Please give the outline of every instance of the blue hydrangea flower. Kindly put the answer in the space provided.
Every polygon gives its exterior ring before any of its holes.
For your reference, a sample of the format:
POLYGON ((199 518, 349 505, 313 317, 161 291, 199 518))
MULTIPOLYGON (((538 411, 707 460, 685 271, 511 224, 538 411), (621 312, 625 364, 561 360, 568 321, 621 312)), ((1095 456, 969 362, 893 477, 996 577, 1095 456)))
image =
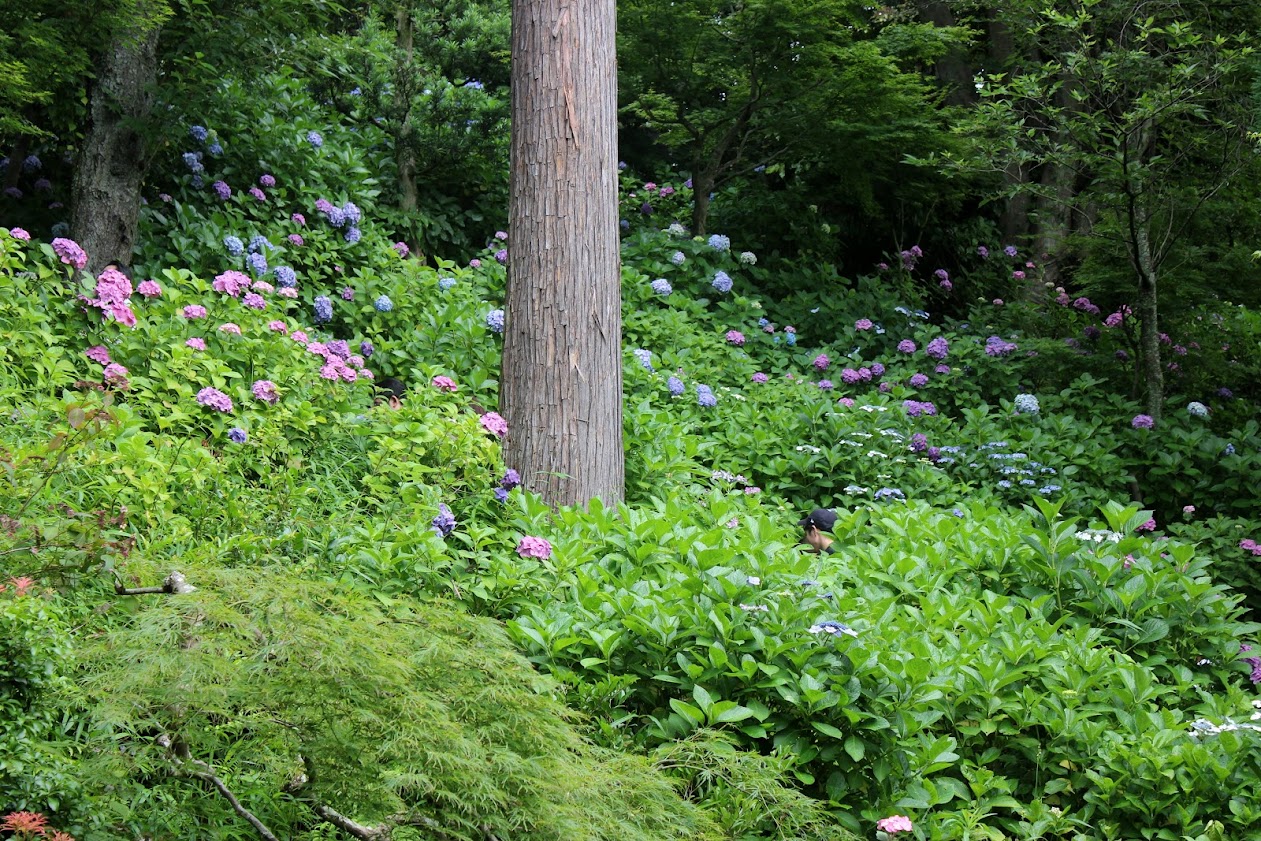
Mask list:
POLYGON ((239 444, 244 444, 247 440, 247 433, 243 428, 237 427, 232 427, 228 433, 228 438, 233 442, 239 444))
POLYGON ((494 498, 501 503, 507 503, 510 495, 509 491, 501 487, 497 487, 493 491, 494 498))
POLYGON ((190 171, 196 174, 204 172, 204 166, 201 161, 202 156, 200 152, 187 152, 182 155, 183 161, 190 171))
POLYGON ((653 292, 658 295, 667 296, 672 293, 672 286, 669 281, 663 278, 659 278, 652 281, 650 285, 653 292))
POLYGON ((501 309, 495 309, 486 314, 485 321, 487 326, 491 331, 502 334, 504 330, 504 311, 501 309))
POLYGON ((619 222, 619 227, 623 230, 629 230, 630 226, 630 223, 628 219, 621 219, 619 222))
POLYGON ((1013 487, 1012 481, 1008 480, 1001 480, 997 483, 997 487, 1004 489, 1009 489, 1013 487))
POLYGON ((1051 495, 1061 490, 1061 486, 1054 484, 1048 484, 1038 489, 1038 493, 1045 496, 1051 495))
POLYGON ((362 212, 353 202, 347 201, 341 208, 344 218, 353 225, 357 225, 361 220, 362 216, 362 212))
POLYGON ((877 501, 888 500, 897 500, 901 501, 906 499, 904 492, 899 489, 886 487, 880 489, 875 492, 874 497, 877 501))
POLYGON ((251 252, 261 252, 274 248, 265 236, 255 234, 250 239, 247 249, 251 252))
POLYGON ((306 136, 307 142, 313 147, 317 149, 321 148, 324 142, 322 135, 312 129, 306 136))
POLYGON ((257 252, 253 252, 247 258, 247 262, 255 275, 260 277, 266 274, 268 270, 268 266, 266 258, 264 254, 257 252))
POLYGON ((194 174, 189 182, 194 189, 201 189, 204 185, 204 178, 199 174, 194 174))
POLYGON ((1188 413, 1195 417, 1203 418, 1208 416, 1209 410, 1204 404, 1197 401, 1193 401, 1186 406, 1188 413))
POLYGON ((42 167, 42 162, 38 156, 33 154, 26 157, 23 162, 23 170, 28 173, 39 171, 42 167))
POLYGON ((273 269, 279 287, 285 288, 292 288, 296 286, 296 273, 293 268, 286 266, 278 266, 273 269))
POLYGON ((446 504, 439 504, 439 514, 432 519, 431 523, 434 530, 439 536, 444 538, 452 533, 456 526, 456 520, 452 512, 446 504))
POLYGON ((360 241, 361 235, 360 229, 352 226, 347 229, 344 235, 344 240, 350 244, 354 244, 360 241))
POLYGON ((386 313, 392 311, 393 307, 393 304, 390 298, 386 295, 382 294, 374 302, 374 308, 379 312, 386 313))
POLYGON ((681 266, 686 260, 686 255, 681 251, 675 251, 670 258, 671 263, 677 266, 681 266))
POLYGON ((319 295, 314 300, 314 319, 317 324, 327 323, 331 320, 333 311, 331 299, 325 295, 319 295))
POLYGON ((808 628, 808 632, 813 634, 826 633, 838 637, 844 635, 854 637, 858 636, 859 633, 846 624, 833 620, 824 620, 814 624, 808 628))
POLYGON ((357 97, 362 95, 361 88, 355 86, 349 93, 350 97, 351 96, 357 97))
POLYGON ((1029 394, 1017 394, 1013 402, 1015 407, 1016 411, 1022 414, 1038 414, 1040 410, 1039 402, 1035 395, 1029 394))
POLYGON ((1236 455, 1236 449, 1233 443, 1228 443, 1224 450, 1224 455, 1236 455))
POLYGON ((189 130, 190 135, 195 141, 203 143, 208 139, 208 131, 204 126, 196 125, 192 125, 189 130))
POLYGON ((226 235, 223 240, 224 245, 231 256, 238 256, 242 254, 244 250, 244 246, 242 242, 238 237, 231 235, 226 235))
POLYGON ((710 285, 720 293, 725 293, 730 292, 733 286, 733 280, 724 272, 719 269, 716 273, 710 285))
POLYGON ((703 407, 712 407, 716 405, 717 399, 711 388, 709 386, 698 384, 696 388, 698 404, 703 407))
POLYGON ((654 369, 652 362, 652 352, 645 349, 634 349, 633 354, 643 367, 649 371, 653 371, 654 369))
POLYGON ((207 148, 208 153, 213 157, 220 157, 223 153, 223 148, 221 144, 217 142, 210 144, 207 148))
POLYGON ((444 277, 439 279, 438 284, 441 291, 448 291, 456 285, 456 279, 452 277, 444 277))
POLYGON ((797 344, 797 337, 795 333, 785 333, 785 342, 788 346, 793 347, 797 344))
POLYGON ((63 237, 68 236, 70 229, 69 224, 64 221, 60 221, 51 226, 51 232, 54 237, 63 237))
POLYGON ((715 234, 709 237, 708 241, 708 245, 715 250, 722 252, 730 250, 730 241, 729 237, 723 235, 715 234))
POLYGON ((670 376, 667 381, 667 387, 671 395, 678 396, 682 395, 685 390, 685 386, 682 380, 675 376, 670 376))
POLYGON ((330 224, 336 228, 342 228, 346 223, 345 215, 341 208, 333 206, 325 214, 330 224))

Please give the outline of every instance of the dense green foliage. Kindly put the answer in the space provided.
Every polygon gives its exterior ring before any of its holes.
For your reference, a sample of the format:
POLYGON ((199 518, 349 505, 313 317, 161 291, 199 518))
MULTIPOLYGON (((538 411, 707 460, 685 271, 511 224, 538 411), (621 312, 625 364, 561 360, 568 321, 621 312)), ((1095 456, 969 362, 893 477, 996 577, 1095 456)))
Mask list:
POLYGON ((974 206, 980 186, 904 160, 976 149, 951 141, 927 65, 981 48, 977 22, 960 3, 958 27, 840 3, 622 4, 627 167, 622 172, 626 505, 552 510, 517 485, 495 431, 505 250, 506 13, 502 3, 453 2, 408 9, 416 48, 408 58, 393 5, 356 9, 317 4, 290 25, 311 38, 284 40, 291 4, 243 4, 216 29, 205 4, 182 4, 168 21, 134 279, 83 277, 60 232, 75 121, 38 108, 57 81, 35 78, 37 47, 62 54, 73 87, 87 47, 28 33, 55 22, 39 9, 13 36, 27 70, 1 103, 0 139, 48 127, 4 173, 20 194, 0 198, 0 831, 8 811, 35 811, 78 839, 185 838, 398 838, 838 839, 899 834, 878 820, 907 815, 918 839, 1234 839, 1261 833, 1256 603, 1260 600, 1261 317, 1242 305, 1256 270, 1238 257, 1261 241, 1235 193, 1204 210, 1240 221, 1229 244, 1201 213, 1169 258, 1163 418, 1148 426, 1137 398, 1141 349, 1124 253, 1097 236, 1080 269, 1044 286, 1045 258, 974 206), (803 553, 797 519, 819 505, 839 511, 833 554, 803 553), (700 167, 713 166, 712 236, 692 236, 700 167), (414 153, 417 211, 401 211, 400 149, 414 153), (710 142, 735 125, 741 144, 720 153, 710 142))

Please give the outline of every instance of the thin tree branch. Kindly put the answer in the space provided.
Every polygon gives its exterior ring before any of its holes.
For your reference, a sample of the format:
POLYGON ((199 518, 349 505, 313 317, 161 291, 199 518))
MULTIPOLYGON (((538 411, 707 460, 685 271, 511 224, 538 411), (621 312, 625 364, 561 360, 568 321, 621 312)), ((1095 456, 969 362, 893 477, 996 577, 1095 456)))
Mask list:
POLYGON ((212 766, 199 760, 191 758, 187 749, 182 744, 172 740, 170 736, 162 734, 156 740, 159 745, 167 749, 171 753, 179 774, 211 783, 229 803, 235 812, 249 823, 264 841, 279 841, 276 835, 252 813, 244 807, 219 776, 215 774, 212 766))

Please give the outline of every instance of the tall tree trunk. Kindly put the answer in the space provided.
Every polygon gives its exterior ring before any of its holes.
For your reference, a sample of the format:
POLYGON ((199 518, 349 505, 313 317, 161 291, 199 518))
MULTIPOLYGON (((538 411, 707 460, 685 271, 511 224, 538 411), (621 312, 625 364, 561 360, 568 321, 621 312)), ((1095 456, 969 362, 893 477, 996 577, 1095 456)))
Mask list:
MULTIPOLYGON (((410 0, 402 0, 396 11, 396 45, 400 57, 394 72, 394 111, 397 116, 397 129, 395 135, 395 155, 398 174, 399 199, 400 209, 405 213, 414 212, 419 204, 416 183, 416 160, 411 119, 411 105, 414 86, 414 28, 410 0)), ((410 247, 416 248, 419 243, 409 242, 410 247)))
POLYGON ((158 27, 146 31, 124 30, 116 33, 102 60, 90 101, 90 124, 75 170, 72 193, 71 232, 88 256, 87 271, 95 274, 112 260, 130 264, 137 238, 141 188, 147 165, 143 129, 151 111, 157 71, 158 27))
POLYGON ((1140 200, 1132 208, 1134 256, 1138 277, 1137 311, 1141 321, 1140 345, 1142 354, 1142 366, 1145 389, 1145 399, 1146 413, 1159 423, 1163 406, 1163 370, 1160 355, 1160 348, 1157 303, 1157 272, 1150 244, 1150 216, 1145 204, 1140 200))
POLYGON ((692 232, 694 236, 704 236, 707 232, 707 219, 710 206, 710 198, 716 180, 715 174, 703 165, 694 167, 693 174, 693 197, 692 232))
MULTIPOLYGON (((964 49, 954 48, 936 61, 934 69, 937 80, 946 90, 945 105, 968 106, 975 105, 978 99, 974 77, 975 71, 968 60, 964 49)), ((948 3, 943 0, 919 0, 918 5, 920 18, 938 28, 952 27, 958 24, 948 3)))
POLYGON ((624 495, 620 274, 617 183, 615 25, 615 0, 513 0, 510 245, 501 399, 509 430, 505 451, 508 464, 519 471, 525 484, 552 504, 584 504, 596 496, 606 504, 620 503, 624 495))

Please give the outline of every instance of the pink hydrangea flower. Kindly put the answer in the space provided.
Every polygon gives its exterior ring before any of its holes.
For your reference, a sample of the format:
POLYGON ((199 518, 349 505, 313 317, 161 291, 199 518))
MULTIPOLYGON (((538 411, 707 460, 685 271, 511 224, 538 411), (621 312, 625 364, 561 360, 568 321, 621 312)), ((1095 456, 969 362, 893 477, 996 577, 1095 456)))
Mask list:
POLYGON ((155 281, 149 279, 141 282, 136 289, 138 293, 147 298, 160 297, 162 293, 160 285, 155 281))
POLYGON ((227 294, 233 297, 238 297, 242 291, 250 288, 251 282, 250 278, 241 272, 233 270, 229 270, 215 277, 212 283, 212 287, 214 291, 227 294))
POLYGON ((913 831, 913 826, 911 821, 908 817, 899 815, 894 815, 877 821, 877 829, 888 834, 896 834, 902 832, 909 832, 913 831))
POLYGON ((77 270, 81 270, 86 266, 87 256, 81 247, 73 240, 66 238, 55 238, 51 244, 55 254, 64 264, 70 265, 77 270))
POLYGON ((252 283, 252 289, 257 292, 264 293, 270 293, 274 292, 274 286, 266 281, 259 280, 252 283))
POLYGON ((300 330, 297 330, 292 333, 291 338, 297 343, 305 345, 308 343, 309 339, 306 333, 300 330))
POLYGON ((287 236, 288 241, 292 244, 296 246, 304 246, 304 238, 299 234, 295 233, 287 236))
POLYGON ((190 348, 199 351, 206 351, 206 344, 203 338, 197 337, 193 337, 186 340, 185 345, 190 348))
POLYGON ((234 323, 229 322, 219 325, 218 330, 222 332, 237 335, 241 335, 241 330, 239 326, 234 323))
POLYGON ((276 185, 276 180, 272 174, 262 174, 259 179, 259 183, 262 187, 271 188, 276 185))
POLYGON ((432 385, 439 390, 450 392, 454 392, 458 390, 458 386, 451 378, 440 375, 432 378, 432 385))
POLYGON ((282 297, 290 299, 295 299, 298 297, 298 293, 296 289, 291 287, 286 287, 278 290, 277 294, 282 297))
POLYGON ((725 335, 727 342, 738 347, 744 345, 746 341, 745 336, 740 331, 734 330, 730 330, 725 335))
POLYGON ((109 365, 112 361, 109 354, 108 349, 103 346, 98 345, 88 349, 85 354, 89 359, 102 365, 109 365))
POLYGON ((1156 530, 1156 521, 1153 519, 1149 519, 1135 528, 1136 532, 1150 532, 1156 530))
POLYGON ((342 300, 349 301, 353 301, 355 296, 355 290, 350 286, 342 288, 341 293, 342 300))
POLYGON ((847 408, 851 408, 855 405, 853 399, 846 397, 842 397, 837 401, 839 405, 843 405, 847 408))
POLYGON ((105 366, 102 376, 105 383, 116 388, 124 390, 129 389, 128 369, 117 363, 111 363, 105 366))
POLYGON ((486 430, 501 438, 505 437, 508 433, 508 426, 505 419, 499 414, 495 412, 488 412, 479 419, 480 425, 486 430))
POLYGON ((286 335, 288 331, 287 325, 282 321, 278 320, 269 322, 268 326, 271 331, 286 335))
POLYGON ((550 542, 543 538, 532 536, 525 536, 519 541, 516 551, 520 557, 525 558, 547 559, 551 557, 552 549, 550 542))
POLYGON ((257 187, 251 186, 248 191, 251 196, 260 202, 265 202, 267 197, 263 191, 257 187))
POLYGON ((830 364, 830 358, 825 354, 819 354, 813 361, 812 363, 815 368, 820 371, 826 370, 830 364))
POLYGON ((108 313, 115 321, 128 327, 135 327, 137 320, 128 302, 109 304, 108 313))
POLYGON ((338 366, 339 360, 328 362, 320 368, 319 374, 323 379, 332 380, 337 380, 339 377, 338 366))
POLYGON ((277 392, 275 383, 268 380, 257 380, 252 385, 251 390, 255 398, 268 404, 273 405, 279 401, 279 395, 277 392))
POLYGON ((757 383, 765 383, 769 380, 768 375, 762 372, 757 372, 752 375, 752 382, 757 383))
POLYGON ((873 329, 874 324, 871 320, 864 318, 855 321, 854 326, 857 331, 865 331, 873 329))
POLYGON ((206 318, 208 313, 204 306, 194 304, 185 306, 182 311, 183 317, 190 320, 206 318))
POLYGON ((408 257, 410 253, 410 247, 404 242, 400 241, 394 243, 392 247, 395 250, 399 257, 404 259, 408 257))
POLYGON ((248 308, 259 310, 264 310, 267 306, 266 300, 260 295, 253 292, 248 292, 243 299, 243 304, 248 308))
POLYGON ((115 304, 124 304, 128 302, 133 292, 131 281, 122 272, 112 268, 107 268, 98 276, 95 291, 95 298, 91 303, 95 306, 106 308, 115 304))
POLYGON ((305 226, 306 222, 305 216, 300 213, 293 213, 291 216, 291 221, 300 226, 305 226))
POLYGON ((469 263, 470 268, 480 268, 482 262, 478 259, 474 258, 469 263))
POLYGON ((25 229, 18 227, 14 227, 7 232, 14 239, 29 242, 31 238, 30 234, 25 229))
POLYGON ((996 298, 991 302, 995 306, 1004 306, 1004 301, 1000 298, 996 298))

